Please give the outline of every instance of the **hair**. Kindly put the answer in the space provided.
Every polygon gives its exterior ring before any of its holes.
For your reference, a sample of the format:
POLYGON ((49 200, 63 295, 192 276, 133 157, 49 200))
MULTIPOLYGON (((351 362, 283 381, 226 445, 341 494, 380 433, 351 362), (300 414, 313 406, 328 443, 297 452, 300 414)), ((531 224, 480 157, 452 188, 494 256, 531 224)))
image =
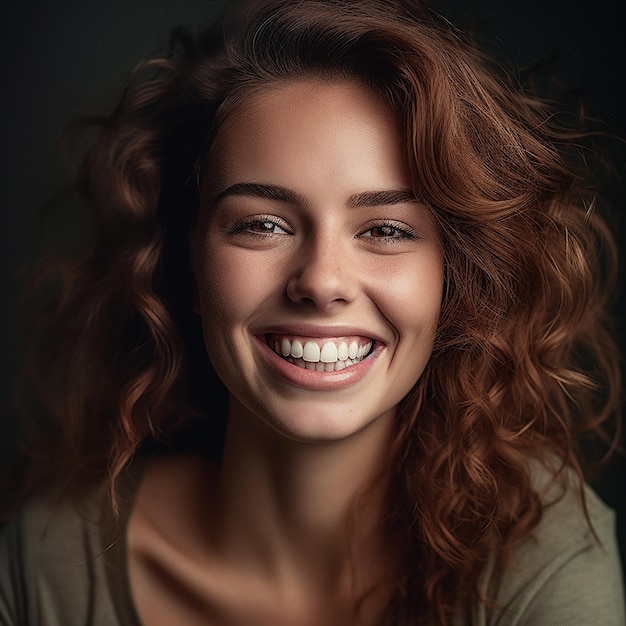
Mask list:
POLYGON ((193 312, 189 241, 198 209, 200 180, 212 175, 205 158, 218 129, 232 111, 266 86, 300 78, 354 81, 375 92, 396 115, 402 129, 406 162, 414 190, 433 212, 440 233, 445 263, 445 291, 432 359, 398 412, 392 451, 388 521, 400 556, 389 620, 416 624, 422 618, 448 624, 456 604, 478 593, 477 581, 491 554, 505 554, 540 521, 542 505, 530 479, 529 459, 560 459, 553 472, 571 465, 583 480, 577 456, 577 434, 600 429, 618 409, 619 387, 616 347, 607 328, 607 305, 616 270, 616 246, 596 207, 584 165, 583 133, 558 125, 551 109, 504 74, 447 22, 414 0, 254 0, 231 3, 215 23, 195 36, 180 28, 173 33, 170 56, 142 64, 111 114, 89 119, 90 140, 77 176, 78 192, 90 216, 94 236, 78 259, 50 264, 42 280, 54 286, 34 349, 38 364, 30 374, 29 392, 45 410, 44 442, 39 448, 38 467, 51 480, 79 490, 102 478, 112 487, 147 440, 172 445, 177 432, 194 417, 211 430, 218 453, 228 397, 204 353, 199 319, 193 312))

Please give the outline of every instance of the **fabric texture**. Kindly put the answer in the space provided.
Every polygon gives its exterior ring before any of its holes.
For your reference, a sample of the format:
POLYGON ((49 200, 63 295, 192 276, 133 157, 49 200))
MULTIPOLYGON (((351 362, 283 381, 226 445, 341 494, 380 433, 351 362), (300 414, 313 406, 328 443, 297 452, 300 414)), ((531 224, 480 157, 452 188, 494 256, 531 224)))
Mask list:
MULTIPOLYGON (((585 487, 588 512, 600 545, 587 525, 576 486, 550 482, 546 471, 535 471, 534 481, 545 505, 541 522, 527 539, 515 548, 511 564, 501 574, 493 561, 482 577, 483 590, 495 601, 492 608, 473 602, 459 612, 458 626, 622 626, 626 625, 623 584, 615 532, 615 515, 589 487, 585 487)), ((124 533, 117 531, 109 516, 103 514, 104 490, 97 490, 89 501, 78 506, 40 501, 27 506, 18 517, 0 530, 0 626, 140 626, 132 601, 127 576, 124 533)), ((127 519, 131 506, 130 500, 125 513, 127 519)))

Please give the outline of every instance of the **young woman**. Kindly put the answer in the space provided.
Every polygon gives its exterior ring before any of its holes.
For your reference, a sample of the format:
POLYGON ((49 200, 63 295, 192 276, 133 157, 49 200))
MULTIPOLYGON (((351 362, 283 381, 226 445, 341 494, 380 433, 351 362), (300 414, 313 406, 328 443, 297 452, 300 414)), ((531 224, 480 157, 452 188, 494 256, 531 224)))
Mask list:
POLYGON ((145 64, 111 115, 93 120, 94 133, 79 173, 79 190, 93 220, 93 239, 80 259, 51 269, 59 297, 41 334, 32 386, 50 418, 36 456, 36 483, 54 485, 53 496, 37 497, 4 529, 0 545, 0 624, 83 625, 606 624, 624 624, 622 586, 611 512, 583 482, 574 435, 601 427, 618 405, 616 351, 604 320, 615 247, 575 159, 581 135, 555 126, 550 109, 491 70, 487 61, 444 21, 413 0, 259 0, 236 2, 198 38, 178 31, 170 58, 145 64))

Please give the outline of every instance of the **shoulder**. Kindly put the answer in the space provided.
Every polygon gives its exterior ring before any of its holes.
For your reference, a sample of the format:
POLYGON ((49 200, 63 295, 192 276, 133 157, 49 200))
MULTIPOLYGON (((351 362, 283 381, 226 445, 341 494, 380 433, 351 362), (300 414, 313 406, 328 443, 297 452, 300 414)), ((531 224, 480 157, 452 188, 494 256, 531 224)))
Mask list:
POLYGON ((0 623, 4 626, 24 625, 31 626, 113 625, 117 624, 108 590, 106 558, 105 554, 106 542, 113 539, 111 532, 105 532, 97 503, 101 503, 102 490, 96 490, 88 500, 78 505, 70 502, 54 503, 43 498, 30 503, 14 519, 0 527, 0 623))
POLYGON ((530 470, 535 488, 543 503, 542 520, 524 540, 514 547, 510 561, 505 567, 498 569, 492 565, 487 569, 485 588, 497 607, 490 616, 484 615, 474 623, 514 626, 558 626, 564 624, 579 626, 602 624, 606 626, 624 626, 624 591, 615 528, 615 515, 587 484, 582 486, 589 519, 585 515, 579 484, 573 471, 567 470, 555 480, 548 469, 536 463, 530 470))

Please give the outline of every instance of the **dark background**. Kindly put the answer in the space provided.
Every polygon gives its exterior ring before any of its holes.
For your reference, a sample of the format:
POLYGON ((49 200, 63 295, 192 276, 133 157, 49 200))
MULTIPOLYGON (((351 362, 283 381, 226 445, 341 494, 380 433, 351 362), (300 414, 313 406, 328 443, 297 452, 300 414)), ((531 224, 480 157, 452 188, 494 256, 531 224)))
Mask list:
MULTIPOLYGON (((62 239, 77 229, 70 212, 45 226, 40 207, 69 181, 62 161, 59 140, 63 126, 77 115, 109 109, 135 62, 150 57, 166 43, 170 29, 177 24, 200 26, 217 10, 218 2, 194 0, 97 0, 59 2, 38 0, 12 3, 1 12, 0 56, 2 71, 0 98, 0 161, 1 257, 0 272, 1 331, 0 362, 0 459, 9 457, 14 442, 17 420, 9 402, 24 341, 23 312, 18 296, 25 286, 22 271, 41 251, 43 234, 47 229, 62 239)), ((551 57, 551 72, 565 87, 563 98, 571 105, 572 93, 585 99, 590 113, 603 120, 609 129, 626 137, 626 37, 624 33, 624 2, 604 0, 510 0, 437 0, 435 6, 459 26, 472 28, 478 41, 507 65, 520 68, 551 57)), ((624 459, 615 459, 594 483, 603 497, 618 511, 622 554, 626 556, 626 475, 624 459)), ((610 196, 616 205, 616 229, 622 248, 626 242, 626 148, 614 141, 610 152, 617 171, 610 196)), ((616 306, 623 346, 625 296, 623 286, 616 306)))

